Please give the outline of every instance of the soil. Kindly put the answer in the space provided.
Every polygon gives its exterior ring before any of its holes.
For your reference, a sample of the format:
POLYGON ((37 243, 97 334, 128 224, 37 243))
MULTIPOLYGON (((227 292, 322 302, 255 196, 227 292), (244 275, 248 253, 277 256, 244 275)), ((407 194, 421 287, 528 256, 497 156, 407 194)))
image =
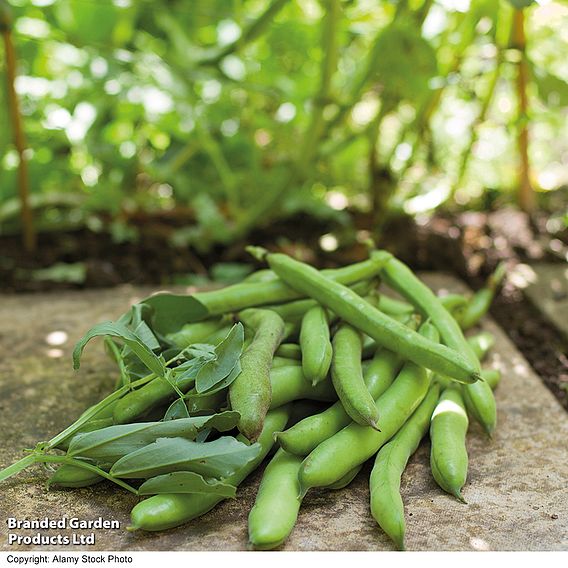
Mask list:
MULTIPOLYGON (((38 252, 32 256, 22 252, 19 237, 0 237, 0 292, 30 292, 53 289, 109 287, 122 283, 141 285, 169 285, 190 274, 207 277, 209 268, 218 262, 252 262, 244 250, 245 242, 234 243, 229 247, 217 247, 205 255, 189 248, 173 247, 170 237, 174 227, 165 221, 144 216, 136 227, 138 236, 135 242, 116 243, 107 232, 95 233, 86 229, 40 235, 38 252), (37 280, 38 269, 50 267, 56 263, 83 263, 84 276, 79 283, 37 280)), ((398 218, 388 223, 379 243, 418 270, 438 270, 457 274, 473 289, 478 289, 500 261, 505 261, 510 269, 519 263, 529 263, 534 261, 565 262, 568 254, 568 231, 550 235, 545 214, 531 218, 515 209, 502 209, 495 212, 436 215, 429 219, 398 218)), ((560 335, 509 281, 491 307, 491 314, 568 411, 568 350, 560 335)), ((350 229, 301 215, 277 222, 249 236, 248 242, 283 250, 321 267, 334 266, 356 261, 366 257, 366 247, 353 241, 354 228, 360 231, 369 230, 369 218, 354 212, 350 229), (320 235, 328 233, 337 234, 340 245, 337 250, 325 253, 319 246, 320 235)))

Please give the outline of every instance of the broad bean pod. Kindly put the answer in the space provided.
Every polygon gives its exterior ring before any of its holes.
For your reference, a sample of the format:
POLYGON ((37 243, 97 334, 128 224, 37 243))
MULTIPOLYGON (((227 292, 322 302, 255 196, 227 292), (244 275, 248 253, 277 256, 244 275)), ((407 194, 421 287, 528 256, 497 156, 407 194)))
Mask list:
POLYGON ((294 528, 300 507, 301 501, 298 497, 299 490, 298 473, 301 462, 301 458, 279 449, 266 467, 259 487, 254 505, 249 513, 248 522, 248 528, 249 540, 253 547, 260 550, 266 550, 275 548, 284 542, 294 528))
POLYGON ((229 387, 229 399, 232 409, 238 411, 241 415, 238 425, 239 431, 250 441, 256 440, 263 427, 264 418, 271 404, 271 394, 270 371, 275 352, 282 341, 285 325, 279 315, 269 310, 257 309, 249 309, 240 313, 240 319, 247 326, 255 330, 254 338, 250 345, 245 349, 240 358, 241 372, 229 387))
MULTIPOLYGON (((153 496, 138 503, 131 511, 131 526, 127 528, 133 530, 160 531, 179 526, 208 512, 225 498, 210 494, 161 494, 153 496)), ((263 429, 257 440, 261 448, 259 455, 252 461, 232 475, 222 481, 237 487, 248 475, 257 468, 270 451, 274 443, 273 438, 274 433, 284 428, 290 416, 291 410, 291 405, 286 405, 270 411, 266 416, 263 429)), ((239 441, 247 441, 243 436, 238 436, 239 441)))
POLYGON ((340 400, 346 412, 356 423, 378 429, 379 412, 371 395, 365 383, 361 364, 362 358, 362 338, 360 333, 350 325, 342 323, 337 330, 333 339, 333 352, 331 373, 333 384, 340 400))
MULTIPOLYGON (((480 370, 479 360, 465 338, 458 323, 434 292, 415 275, 410 268, 399 260, 393 257, 381 268, 381 275, 386 283, 402 295, 420 311, 425 317, 429 317, 440 333, 441 339, 444 344, 466 357, 470 364, 474 369, 478 379, 480 370)), ((471 383, 476 381, 459 381, 462 382, 471 383)))
MULTIPOLYGON (((434 342, 416 333, 398 321, 386 315, 343 285, 327 279, 314 268, 282 254, 267 254, 266 258, 271 268, 278 274, 281 279, 300 292, 312 297, 328 308, 345 321, 371 337, 381 346, 396 352, 416 364, 449 376, 461 382, 470 383, 479 380, 479 363, 446 346, 434 342)), ((377 257, 383 261, 388 253, 384 256, 377 252, 377 257)))
MULTIPOLYGON (((407 362, 389 388, 377 399, 376 404, 381 414, 381 432, 352 423, 316 447, 305 459, 300 470, 299 476, 302 495, 310 488, 328 486, 371 457, 396 433, 426 396, 431 382, 431 372, 415 363, 407 362)), ((434 341, 438 340, 437 330, 427 322, 420 327, 420 333, 434 341)))
POLYGON ((469 422, 460 389, 453 385, 443 390, 432 416, 430 428, 431 450, 431 457, 430 461, 433 477, 441 488, 463 502, 461 490, 466 481, 468 466, 468 458, 465 441, 469 422))
POLYGON ((399 550, 403 550, 406 526, 404 516, 404 506, 400 492, 401 477, 411 456, 416 450, 421 440, 428 431, 431 417, 439 397, 440 389, 437 384, 432 384, 425 398, 407 421, 389 442, 378 451, 370 477, 370 506, 372 515, 384 531, 394 542, 399 550))
MULTIPOLYGON (((288 452, 301 456, 306 456, 320 444, 350 424, 352 420, 345 410, 342 404, 338 401, 323 412, 309 416, 285 431, 277 434, 277 441, 288 452)), ((370 393, 376 399, 391 385, 402 364, 400 357, 396 354, 387 350, 379 350, 364 372, 365 382, 370 393)))
POLYGON ((302 319, 300 335, 300 346, 302 358, 302 368, 306 379, 313 385, 325 379, 328 374, 332 360, 332 356, 333 350, 330 338, 329 319, 326 311, 323 307, 316 305, 308 310, 302 319))

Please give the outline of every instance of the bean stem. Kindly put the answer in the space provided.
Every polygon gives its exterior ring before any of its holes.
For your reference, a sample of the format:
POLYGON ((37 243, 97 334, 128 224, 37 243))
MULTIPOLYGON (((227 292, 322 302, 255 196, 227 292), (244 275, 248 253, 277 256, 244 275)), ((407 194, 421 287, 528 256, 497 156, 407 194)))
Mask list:
POLYGON ((98 467, 83 461, 65 456, 61 456, 42 454, 35 454, 29 457, 35 457, 35 463, 58 463, 82 468, 97 474, 116 484, 130 492, 138 496, 138 490, 121 480, 115 477, 98 467))
MULTIPOLYGON (((45 448, 48 450, 56 447, 63 440, 77 432, 78 429, 99 412, 113 402, 119 399, 132 390, 148 383, 157 377, 155 373, 150 374, 126 385, 118 389, 106 397, 101 401, 88 409, 73 423, 46 443, 45 448)), ((186 348, 184 348, 175 356, 165 363, 165 366, 169 365, 182 355, 186 348)))

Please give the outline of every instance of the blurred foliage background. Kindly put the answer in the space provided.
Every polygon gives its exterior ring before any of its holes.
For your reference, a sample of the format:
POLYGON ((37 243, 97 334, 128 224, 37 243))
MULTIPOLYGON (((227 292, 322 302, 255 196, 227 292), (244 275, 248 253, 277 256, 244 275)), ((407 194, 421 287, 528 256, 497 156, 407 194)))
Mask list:
MULTIPOLYGON (((170 247, 194 250, 201 263, 211 251, 251 239, 261 229, 292 218, 287 238, 294 239, 294 231, 331 222, 342 229, 335 234, 317 234, 322 250, 331 250, 357 239, 357 231, 381 236, 393 218, 465 211, 488 211, 513 206, 530 213, 544 212, 552 233, 567 233, 568 173, 568 1, 562 0, 243 0, 1 0, 3 43, 0 62, 0 239, 32 232, 40 235, 80 230, 109 235, 114 243, 136 242, 144 226, 159 226, 170 247), (10 97, 10 49, 15 55, 13 84, 20 111, 16 113, 10 97), (29 172, 29 188, 19 177, 23 160, 29 172), (15 137, 18 119, 25 139, 19 145, 15 137), (32 212, 26 229, 25 204, 32 212)), ((34 234, 28 234, 28 250, 34 250, 34 234)), ((71 269, 71 281, 82 277, 71 269)))

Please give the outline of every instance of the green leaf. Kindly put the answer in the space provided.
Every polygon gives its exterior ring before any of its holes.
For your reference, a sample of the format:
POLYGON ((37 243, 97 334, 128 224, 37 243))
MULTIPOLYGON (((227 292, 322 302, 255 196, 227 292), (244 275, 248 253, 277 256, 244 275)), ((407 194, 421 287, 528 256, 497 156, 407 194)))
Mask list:
POLYGON ((203 393, 199 393, 203 396, 211 395, 225 389, 238 377, 242 370, 241 365, 238 359, 235 365, 229 374, 229 375, 219 382, 213 387, 209 389, 203 393))
POLYGON ((55 12, 59 25, 68 33, 85 44, 102 43, 106 45, 113 34, 118 18, 119 9, 113 2, 85 2, 81 0, 61 0, 55 4, 55 12))
POLYGON ((509 0, 510 4, 512 4, 515 9, 521 10, 533 4, 535 0, 509 0))
POLYGON ((142 303, 153 308, 151 319, 151 327, 154 332, 163 335, 176 332, 188 323, 202 320, 208 316, 208 309, 198 300, 192 296, 164 293, 154 295, 142 300, 142 303))
POLYGON ((82 352, 87 343, 92 339, 99 336, 107 336, 116 337, 122 340, 153 373, 160 377, 165 377, 167 370, 163 362, 153 353, 152 349, 148 346, 133 332, 118 322, 103 322, 92 327, 75 346, 73 353, 73 363, 74 369, 80 368, 80 360, 82 352))
POLYGON ((237 323, 231 329, 225 339, 216 346, 215 351, 216 357, 205 364, 199 371, 196 378, 196 391, 201 394, 213 388, 230 374, 239 360, 242 352, 244 340, 244 328, 241 323, 237 323))
MULTIPOLYGON (((258 443, 250 446, 238 441, 234 437, 225 436, 211 442, 199 443, 181 438, 161 438, 149 445, 125 456, 115 463, 110 474, 119 478, 148 478, 167 473, 178 471, 192 471, 208 477, 222 478, 227 477, 254 459, 259 454, 261 447, 258 443)), ((171 420, 170 424, 177 422, 171 420)))
POLYGON ((564 107, 568 105, 568 84, 558 77, 531 63, 530 68, 533 81, 537 87, 539 96, 544 103, 553 106, 564 107))
POLYGON ((140 303, 138 303, 131 306, 130 310, 124 314, 117 321, 136 333, 149 348, 153 350, 159 349, 160 345, 156 337, 148 325, 147 319, 149 322, 152 310, 150 306, 140 303))
POLYGON ((166 412, 164 416, 163 421, 175 420, 185 418, 189 418, 190 416, 184 399, 178 398, 170 405, 166 412))
POLYGON ((140 321, 134 330, 134 332, 143 342, 146 345, 152 350, 156 350, 160 348, 160 344, 155 336, 152 332, 147 323, 143 321, 140 321))
POLYGON ((193 440, 203 428, 213 428, 221 432, 230 430, 235 427, 240 416, 238 412, 228 411, 217 414, 197 417, 180 418, 175 420, 117 425, 110 426, 99 430, 74 436, 69 445, 67 455, 86 457, 100 461, 113 462, 122 457, 151 444, 160 438, 188 439, 193 440))
POLYGON ((184 349, 184 352, 194 358, 198 358, 207 361, 215 359, 216 355, 215 346, 210 344, 195 343, 184 349))
POLYGON ((35 281, 67 282, 77 284, 85 283, 87 268, 85 262, 69 263, 59 262, 47 268, 39 269, 31 271, 31 279, 35 281))
POLYGON ((405 99, 412 101, 420 100, 430 90, 429 81, 438 74, 436 53, 430 43, 420 35, 420 28, 407 19, 397 19, 385 28, 378 38, 373 49, 374 69, 383 87, 383 97, 396 100, 405 99))
POLYGON ((138 493, 141 495, 150 495, 168 493, 205 493, 218 495, 227 498, 234 498, 236 495, 236 487, 215 479, 205 479, 197 473, 186 471, 165 474, 151 478, 144 482, 139 488, 138 493))

